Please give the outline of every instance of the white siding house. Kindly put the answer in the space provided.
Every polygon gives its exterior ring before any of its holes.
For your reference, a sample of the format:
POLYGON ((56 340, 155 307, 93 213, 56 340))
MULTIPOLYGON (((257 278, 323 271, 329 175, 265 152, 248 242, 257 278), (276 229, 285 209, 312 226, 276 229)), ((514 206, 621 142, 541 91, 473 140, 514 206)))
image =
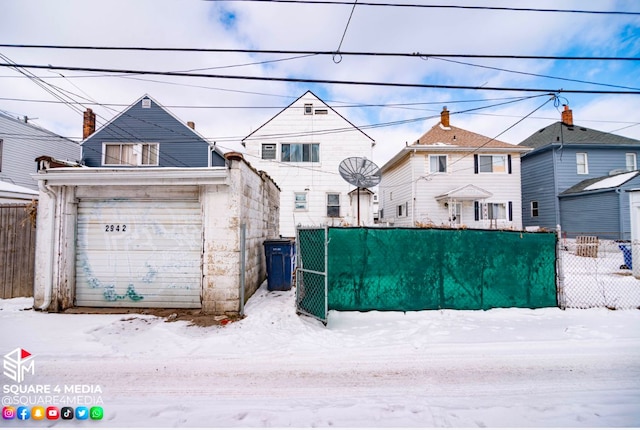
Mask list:
MULTIPOLYGON (((364 133, 308 90, 305 94, 242 140, 249 160, 256 168, 267 172, 280 187, 280 234, 285 237, 294 237, 297 225, 358 225, 357 200, 352 192, 357 189, 345 181, 338 173, 339 163, 349 157, 364 157, 371 159, 374 141, 364 133)), ((360 225, 373 225, 372 193, 360 191, 360 225)))
POLYGON ((522 229, 520 177, 520 156, 530 149, 499 141, 450 125, 448 112, 445 107, 441 114, 441 121, 422 136, 413 144, 405 147, 380 169, 382 178, 379 186, 380 218, 381 223, 398 227, 433 226, 472 228, 522 229))

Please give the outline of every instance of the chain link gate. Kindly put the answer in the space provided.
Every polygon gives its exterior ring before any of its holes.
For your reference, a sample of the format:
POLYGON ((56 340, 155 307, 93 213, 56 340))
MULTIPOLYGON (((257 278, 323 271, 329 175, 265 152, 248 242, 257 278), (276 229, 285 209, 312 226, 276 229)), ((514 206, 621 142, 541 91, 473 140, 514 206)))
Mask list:
POLYGON ((298 227, 296 235, 297 253, 296 276, 296 310, 298 314, 303 314, 317 319, 326 325, 328 310, 327 267, 328 255, 327 251, 328 245, 328 228, 312 228, 298 227))

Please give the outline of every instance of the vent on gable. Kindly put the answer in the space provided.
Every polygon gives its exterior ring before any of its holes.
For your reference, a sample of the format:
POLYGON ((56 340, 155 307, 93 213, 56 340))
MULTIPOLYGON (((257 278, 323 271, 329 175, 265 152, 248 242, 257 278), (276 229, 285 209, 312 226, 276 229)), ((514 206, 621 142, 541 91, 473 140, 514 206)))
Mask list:
POLYGON ((318 115, 324 115, 328 114, 328 110, 326 109, 315 109, 315 114, 318 115))
POLYGON ((151 100, 147 98, 143 99, 142 100, 142 108, 150 108, 151 106, 151 100))

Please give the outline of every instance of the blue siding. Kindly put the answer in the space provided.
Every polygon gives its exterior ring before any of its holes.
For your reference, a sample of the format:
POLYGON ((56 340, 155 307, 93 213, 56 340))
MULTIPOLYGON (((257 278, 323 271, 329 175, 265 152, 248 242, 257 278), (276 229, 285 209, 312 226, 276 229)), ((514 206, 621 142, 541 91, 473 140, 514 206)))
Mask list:
POLYGON ((523 226, 538 226, 550 229, 555 229, 558 222, 556 218, 557 193, 554 183, 553 163, 552 158, 553 154, 550 150, 529 156, 522 160, 521 171, 522 205, 522 212, 523 226), (531 201, 538 201, 539 217, 531 217, 531 201))
POLYGON ((560 220, 562 231, 569 237, 574 237, 578 235, 594 235, 601 238, 612 239, 620 239, 620 201, 618 193, 614 190, 590 194, 580 196, 564 197, 560 198, 561 220, 560 220))
POLYGON ((630 213, 629 190, 640 188, 640 177, 635 177, 618 188, 560 197, 561 219, 562 230, 567 233, 567 237, 574 237, 581 234, 590 234, 606 239, 615 239, 630 240, 630 213))
POLYGON ((210 150, 210 145, 189 127, 178 120, 151 99, 151 108, 143 108, 140 100, 83 142, 83 162, 90 167, 102 167, 102 160, 103 142, 130 143, 159 143, 159 167, 207 167, 209 163, 209 153, 212 152, 212 166, 224 166, 224 159, 219 153, 210 150))
POLYGON ((582 146, 573 145, 555 149, 556 155, 556 172, 557 176, 556 181, 558 185, 558 193, 562 192, 576 184, 586 179, 595 178, 609 175, 613 169, 625 169, 625 157, 626 153, 637 152, 634 148, 616 147, 606 148, 593 148, 594 145, 588 146, 582 146), (588 174, 577 174, 576 153, 586 153, 588 160, 588 174))

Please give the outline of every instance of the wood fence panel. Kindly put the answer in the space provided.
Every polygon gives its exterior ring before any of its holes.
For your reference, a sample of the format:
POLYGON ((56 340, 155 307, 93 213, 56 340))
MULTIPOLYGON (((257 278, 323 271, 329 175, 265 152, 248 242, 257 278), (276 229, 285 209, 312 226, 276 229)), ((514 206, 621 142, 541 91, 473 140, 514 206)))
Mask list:
POLYGON ((29 205, 19 204, 0 205, 0 298, 33 297, 35 250, 35 228, 32 224, 27 209, 29 205))

